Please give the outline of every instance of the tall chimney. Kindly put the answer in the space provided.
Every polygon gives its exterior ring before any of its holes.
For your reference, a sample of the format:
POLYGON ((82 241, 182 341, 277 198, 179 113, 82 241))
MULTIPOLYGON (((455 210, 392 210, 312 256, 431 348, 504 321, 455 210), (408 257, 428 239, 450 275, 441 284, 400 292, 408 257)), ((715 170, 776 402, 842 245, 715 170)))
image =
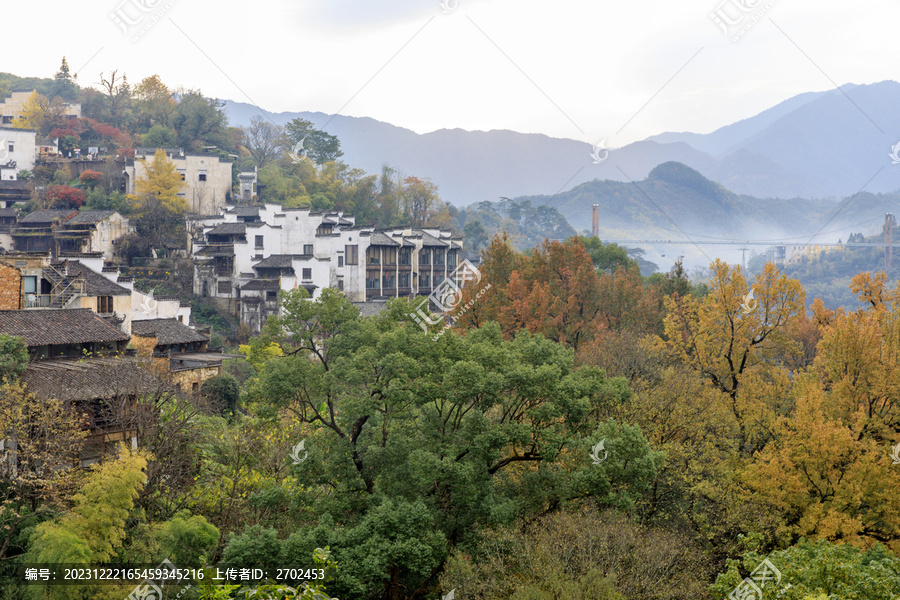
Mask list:
POLYGON ((592 209, 592 237, 599 237, 599 204, 593 204, 592 209))

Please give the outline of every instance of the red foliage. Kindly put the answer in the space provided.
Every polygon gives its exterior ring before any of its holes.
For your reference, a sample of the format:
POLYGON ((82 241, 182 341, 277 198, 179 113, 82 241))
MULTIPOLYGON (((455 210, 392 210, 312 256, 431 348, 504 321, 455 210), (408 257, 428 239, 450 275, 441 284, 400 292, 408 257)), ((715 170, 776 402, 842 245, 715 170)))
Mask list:
POLYGON ((76 142, 91 146, 99 146, 109 144, 113 144, 120 147, 126 147, 131 145, 130 135, 113 126, 87 117, 83 118, 70 118, 65 127, 53 129, 50 133, 50 137, 63 139, 70 136, 74 138, 76 142))
POLYGON ((97 185, 103 181, 104 176, 102 172, 94 170, 85 170, 79 177, 80 184, 87 186, 92 189, 97 185))
POLYGON ((72 208, 77 209, 83 204, 86 198, 86 194, 81 190, 65 185, 52 185, 48 187, 47 196, 53 203, 54 207, 59 208, 72 208))
POLYGON ((661 331, 663 314, 658 292, 645 286, 638 272, 630 272, 621 267, 614 273, 598 274, 587 251, 577 239, 545 242, 528 254, 516 254, 505 239, 495 238, 488 249, 483 252, 482 279, 478 284, 464 288, 461 303, 472 308, 457 321, 457 328, 468 329, 492 320, 499 322, 505 335, 511 338, 519 328, 538 333, 576 349, 608 330, 626 330, 642 335, 661 331), (478 294, 488 283, 491 288, 473 302, 478 294))

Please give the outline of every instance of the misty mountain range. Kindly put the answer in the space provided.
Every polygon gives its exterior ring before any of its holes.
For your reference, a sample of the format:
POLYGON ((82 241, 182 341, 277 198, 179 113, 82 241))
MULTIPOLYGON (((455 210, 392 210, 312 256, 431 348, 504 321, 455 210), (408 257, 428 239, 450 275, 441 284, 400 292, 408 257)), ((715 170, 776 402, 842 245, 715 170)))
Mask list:
MULTIPOLYGON (((551 195, 595 179, 620 181, 644 179, 655 166, 668 161, 679 161, 737 194, 768 198, 842 198, 860 191, 889 192, 900 189, 900 165, 891 165, 890 150, 900 139, 900 82, 886 81, 869 85, 846 85, 840 90, 802 93, 747 119, 729 125, 707 134, 666 132, 610 151, 606 161, 594 165, 591 145, 581 141, 501 130, 485 132, 445 129, 423 134, 372 119, 310 112, 266 113, 275 122, 281 124, 300 116, 340 138, 346 163, 376 174, 385 162, 406 174, 429 178, 439 186, 443 198, 458 206, 504 197, 551 195)), ((250 104, 228 101, 225 108, 233 125, 245 125, 261 111, 250 104)))

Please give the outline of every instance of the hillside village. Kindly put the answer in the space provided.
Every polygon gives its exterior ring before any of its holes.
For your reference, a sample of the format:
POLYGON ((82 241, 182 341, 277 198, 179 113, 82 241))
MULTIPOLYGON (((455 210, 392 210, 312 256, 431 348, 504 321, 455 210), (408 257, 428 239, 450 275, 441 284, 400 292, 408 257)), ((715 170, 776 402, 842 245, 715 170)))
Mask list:
MULTIPOLYGON (((123 154, 104 147, 61 149, 59 138, 39 137, 37 130, 18 127, 36 90, 13 92, 0 106, 0 132, 4 154, 0 182, 0 333, 24 337, 32 360, 22 379, 34 394, 56 394, 66 388, 65 399, 95 405, 166 389, 196 396, 205 381, 220 374, 223 360, 241 357, 209 346, 211 329, 192 319, 191 298, 200 298, 234 317, 251 334, 259 334, 270 317, 278 316, 282 292, 303 288, 314 301, 329 287, 339 291, 366 314, 380 313, 389 298, 427 296, 452 274, 461 260, 462 240, 446 227, 379 227, 356 223, 355 217, 342 211, 259 203, 257 170, 235 173, 234 161, 182 148, 137 147, 123 154), (118 211, 80 206, 37 208, 31 200, 42 191, 18 176, 45 169, 84 182, 84 173, 114 173, 111 188, 131 196, 154 168, 153 159, 164 161, 182 183, 175 196, 184 201, 183 221, 184 241, 148 248, 151 262, 158 256, 183 259, 191 265, 190 282, 178 295, 162 295, 135 287, 134 271, 117 252, 123 240, 135 234, 135 226, 118 211)), ((101 459, 101 448, 126 439, 138 444, 135 430, 112 431, 97 419, 81 460, 84 465, 101 459)), ((64 104, 62 119, 81 119, 80 104, 64 104)))

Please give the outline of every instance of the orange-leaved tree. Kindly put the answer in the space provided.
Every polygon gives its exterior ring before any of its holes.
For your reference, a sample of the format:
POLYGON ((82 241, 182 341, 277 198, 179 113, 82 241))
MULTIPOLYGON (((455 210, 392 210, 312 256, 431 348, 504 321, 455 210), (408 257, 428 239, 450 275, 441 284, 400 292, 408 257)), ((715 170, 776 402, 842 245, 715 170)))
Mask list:
POLYGON ((658 322, 660 317, 659 300, 643 284, 638 273, 620 267, 615 273, 598 274, 590 255, 578 238, 547 242, 525 254, 515 253, 504 236, 494 238, 488 248, 483 251, 482 281, 464 289, 462 305, 472 305, 456 324, 462 328, 479 327, 489 320, 499 321, 505 336, 510 337, 519 329, 542 334, 548 338, 568 345, 577 351, 580 346, 594 339, 603 329, 631 327, 641 331, 650 323, 658 322), (479 296, 488 283, 491 289, 479 296))

